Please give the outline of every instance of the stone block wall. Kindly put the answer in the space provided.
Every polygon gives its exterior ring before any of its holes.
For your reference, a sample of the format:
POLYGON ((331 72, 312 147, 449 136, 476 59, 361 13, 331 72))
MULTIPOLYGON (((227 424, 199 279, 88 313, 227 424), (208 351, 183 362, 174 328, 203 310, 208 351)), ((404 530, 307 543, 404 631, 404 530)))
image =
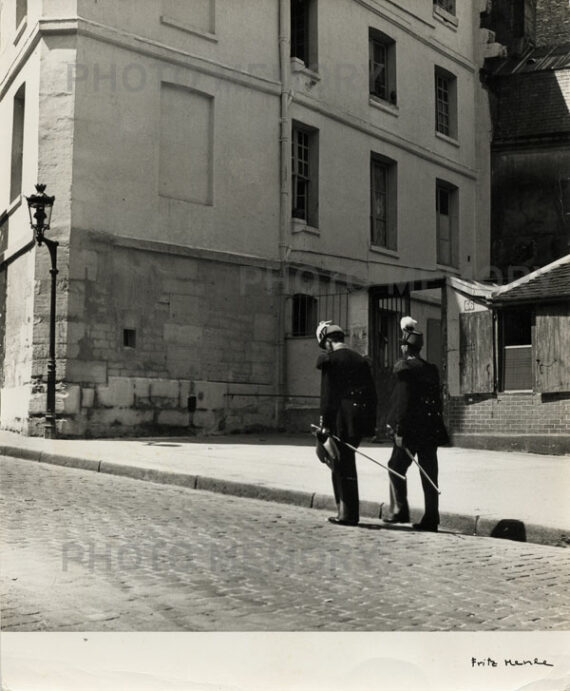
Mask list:
POLYGON ((537 45, 542 46, 546 45, 550 46, 568 43, 568 38, 570 35, 570 6, 567 0, 538 0, 537 5, 536 28, 536 39, 537 45))
POLYGON ((26 434, 28 423, 28 411, 31 393, 30 381, 34 351, 33 345, 34 313, 34 285, 30 278, 33 273, 35 257, 32 251, 19 257, 17 261, 7 266, 3 271, 3 314, 4 338, 0 345, 3 349, 2 358, 0 404, 0 418, 2 428, 26 434))
MULTIPOLYGON (((137 246, 124 246, 108 235, 83 233, 73 238, 70 260, 66 332, 67 357, 58 364, 57 407, 59 433, 63 436, 118 436, 161 433, 165 431, 219 433, 270 427, 275 424, 275 347, 277 336, 277 298, 242 280, 243 266, 234 262, 217 261, 175 252, 165 245, 165 251, 155 243, 137 246)), ((45 387, 38 386, 30 408, 31 433, 41 434, 45 404, 45 387)))

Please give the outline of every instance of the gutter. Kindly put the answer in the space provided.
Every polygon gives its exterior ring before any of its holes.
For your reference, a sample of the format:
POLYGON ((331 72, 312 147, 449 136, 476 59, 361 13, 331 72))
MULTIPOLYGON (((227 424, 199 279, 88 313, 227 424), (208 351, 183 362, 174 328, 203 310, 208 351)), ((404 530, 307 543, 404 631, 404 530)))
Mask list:
POLYGON ((290 249, 287 241, 290 223, 290 199, 291 157, 289 103, 290 79, 290 0, 279 0, 279 57, 281 90, 280 91, 280 170, 279 174, 280 186, 279 241, 279 250, 280 278, 278 292, 278 315, 276 381, 278 396, 275 403, 275 416, 277 427, 282 426, 282 422, 284 407, 284 397, 286 390, 285 308, 286 302, 285 288, 288 268, 287 263, 290 249))

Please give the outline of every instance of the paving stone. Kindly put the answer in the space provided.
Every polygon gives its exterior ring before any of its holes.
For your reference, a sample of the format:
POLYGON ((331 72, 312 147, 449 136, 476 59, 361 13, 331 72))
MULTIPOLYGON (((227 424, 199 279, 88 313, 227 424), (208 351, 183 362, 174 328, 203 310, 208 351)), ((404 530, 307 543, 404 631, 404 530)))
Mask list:
POLYGON ((216 494, 178 486, 156 485, 131 478, 1 458, 2 582, 2 628, 7 631, 239 631, 243 630, 306 631, 458 631, 567 630, 570 611, 570 554, 566 549, 448 533, 419 534, 405 527, 383 527, 379 521, 366 520, 364 528, 342 529, 325 521, 328 513, 302 507, 216 494))

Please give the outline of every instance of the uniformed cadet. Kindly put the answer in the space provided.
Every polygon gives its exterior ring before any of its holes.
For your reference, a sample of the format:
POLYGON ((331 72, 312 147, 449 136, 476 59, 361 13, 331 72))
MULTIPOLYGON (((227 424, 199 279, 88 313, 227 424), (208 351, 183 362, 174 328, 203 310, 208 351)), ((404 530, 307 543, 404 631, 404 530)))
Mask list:
MULTIPOLYGON (((317 328, 316 337, 319 345, 325 352, 317 360, 317 368, 321 370, 320 433, 319 438, 325 439, 332 434, 355 447, 359 445, 363 437, 374 435, 377 398, 373 379, 368 361, 361 355, 344 343, 344 333, 341 327, 330 322, 321 322, 317 328)), ((342 443, 337 443, 338 454, 332 465, 332 484, 337 507, 337 516, 327 519, 333 523, 343 525, 357 525, 359 521, 359 501, 358 484, 354 451, 342 443)))
MULTIPOLYGON (((404 476, 412 461, 405 449, 417 456, 420 465, 437 487, 438 475, 437 447, 448 440, 441 412, 441 401, 439 375, 436 366, 427 362, 419 356, 423 343, 423 334, 416 330, 417 321, 405 316, 401 321, 402 332, 401 345, 402 357, 395 365, 396 384, 391 399, 387 422, 393 433, 394 444, 388 467, 404 476)), ((390 512, 383 520, 389 523, 406 523, 410 521, 406 480, 390 475, 390 512)), ((422 473, 421 478, 425 504, 424 514, 420 522, 413 525, 413 529, 437 532, 439 523, 439 493, 422 473)))

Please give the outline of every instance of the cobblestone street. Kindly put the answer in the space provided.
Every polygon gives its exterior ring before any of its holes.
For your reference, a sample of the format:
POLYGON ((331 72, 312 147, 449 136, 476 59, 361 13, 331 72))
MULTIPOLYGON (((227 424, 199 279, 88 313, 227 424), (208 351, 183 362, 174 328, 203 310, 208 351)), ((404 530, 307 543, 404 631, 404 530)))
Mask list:
POLYGON ((379 521, 365 519, 359 528, 331 526, 322 511, 160 485, 86 471, 2 458, 2 628, 6 631, 224 631, 266 630, 469 631, 566 630, 570 613, 570 552, 566 549, 451 534, 421 534, 404 527, 382 527, 379 521))

